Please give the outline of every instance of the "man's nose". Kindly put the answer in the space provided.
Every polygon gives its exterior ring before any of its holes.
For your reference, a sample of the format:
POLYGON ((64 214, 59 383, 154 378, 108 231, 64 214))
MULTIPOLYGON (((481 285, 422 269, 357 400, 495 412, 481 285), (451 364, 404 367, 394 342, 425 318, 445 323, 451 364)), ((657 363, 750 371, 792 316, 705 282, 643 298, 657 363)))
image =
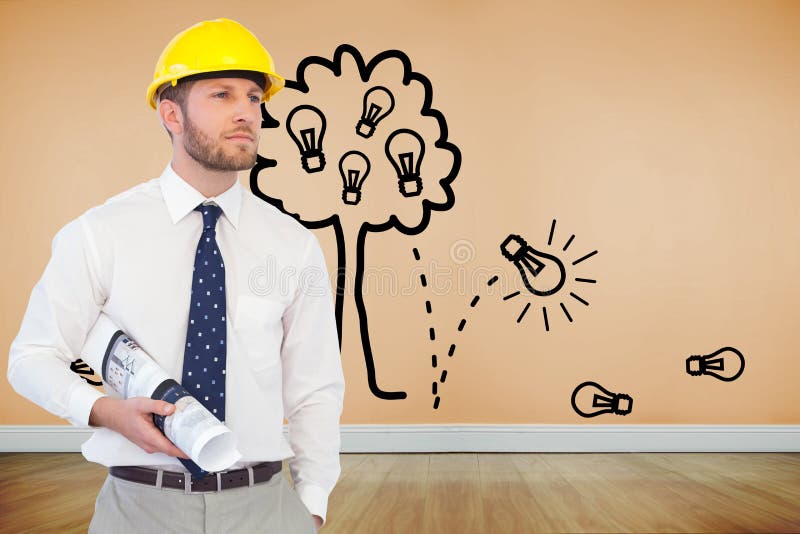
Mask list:
POLYGON ((261 110, 260 106, 257 107, 253 105, 249 98, 246 98, 238 103, 234 118, 235 122, 239 123, 250 124, 255 122, 261 119, 261 110))

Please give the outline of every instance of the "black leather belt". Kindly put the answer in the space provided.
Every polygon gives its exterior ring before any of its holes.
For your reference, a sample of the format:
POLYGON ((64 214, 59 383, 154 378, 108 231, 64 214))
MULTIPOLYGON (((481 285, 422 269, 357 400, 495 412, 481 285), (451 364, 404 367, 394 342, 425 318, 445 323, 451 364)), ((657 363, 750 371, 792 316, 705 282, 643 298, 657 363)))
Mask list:
POLYGON ((248 486, 268 481, 277 473, 281 471, 282 461, 270 461, 260 463, 247 468, 210 474, 200 479, 192 477, 187 473, 159 470, 135 466, 112 466, 109 470, 112 476, 129 481, 159 487, 182 489, 187 493, 202 492, 215 492, 227 489, 248 486))

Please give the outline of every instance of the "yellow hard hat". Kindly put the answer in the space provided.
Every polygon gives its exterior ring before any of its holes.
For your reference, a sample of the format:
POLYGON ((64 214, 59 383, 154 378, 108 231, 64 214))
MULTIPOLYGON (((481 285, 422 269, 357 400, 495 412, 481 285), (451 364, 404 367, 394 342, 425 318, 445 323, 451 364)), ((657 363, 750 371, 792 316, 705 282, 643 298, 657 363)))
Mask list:
POLYGON ((285 85, 284 78, 276 74, 273 59, 269 53, 252 33, 239 23, 229 19, 221 18, 210 21, 204 21, 194 25, 176 35, 163 50, 156 65, 153 80, 147 90, 147 101, 152 108, 156 110, 156 93, 161 86, 169 82, 174 87, 180 79, 193 75, 233 70, 258 72, 264 74, 267 80, 263 101, 267 101, 285 85))

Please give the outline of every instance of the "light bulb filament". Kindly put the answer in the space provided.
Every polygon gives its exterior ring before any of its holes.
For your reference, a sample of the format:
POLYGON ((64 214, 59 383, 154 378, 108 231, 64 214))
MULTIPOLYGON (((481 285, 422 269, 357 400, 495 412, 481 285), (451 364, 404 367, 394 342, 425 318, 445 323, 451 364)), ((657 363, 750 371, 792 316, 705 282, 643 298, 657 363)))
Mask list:
POLYGON ((374 124, 376 118, 382 109, 382 107, 374 103, 370 105, 369 111, 366 117, 366 119, 370 124, 374 124))
POLYGON ((414 156, 413 152, 406 152, 398 155, 402 170, 402 175, 407 178, 413 174, 414 166, 413 167, 414 156))
POLYGON ((314 128, 307 128, 300 131, 303 142, 305 152, 314 151, 316 133, 314 128))

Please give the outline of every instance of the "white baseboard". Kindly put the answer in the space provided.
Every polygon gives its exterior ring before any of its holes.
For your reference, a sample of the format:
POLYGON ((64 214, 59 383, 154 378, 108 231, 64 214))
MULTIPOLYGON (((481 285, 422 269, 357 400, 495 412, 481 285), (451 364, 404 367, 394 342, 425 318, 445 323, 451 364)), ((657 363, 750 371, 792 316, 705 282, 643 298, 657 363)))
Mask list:
POLYGON ((800 452, 800 425, 344 425, 342 429, 342 452, 800 452))
MULTIPOLYGON (((451 452, 749 452, 800 452, 800 425, 341 425, 342 453, 451 452)), ((61 425, 43 426, 22 426, 0 425, 0 452, 79 452, 81 444, 91 436, 91 429, 61 425)))

